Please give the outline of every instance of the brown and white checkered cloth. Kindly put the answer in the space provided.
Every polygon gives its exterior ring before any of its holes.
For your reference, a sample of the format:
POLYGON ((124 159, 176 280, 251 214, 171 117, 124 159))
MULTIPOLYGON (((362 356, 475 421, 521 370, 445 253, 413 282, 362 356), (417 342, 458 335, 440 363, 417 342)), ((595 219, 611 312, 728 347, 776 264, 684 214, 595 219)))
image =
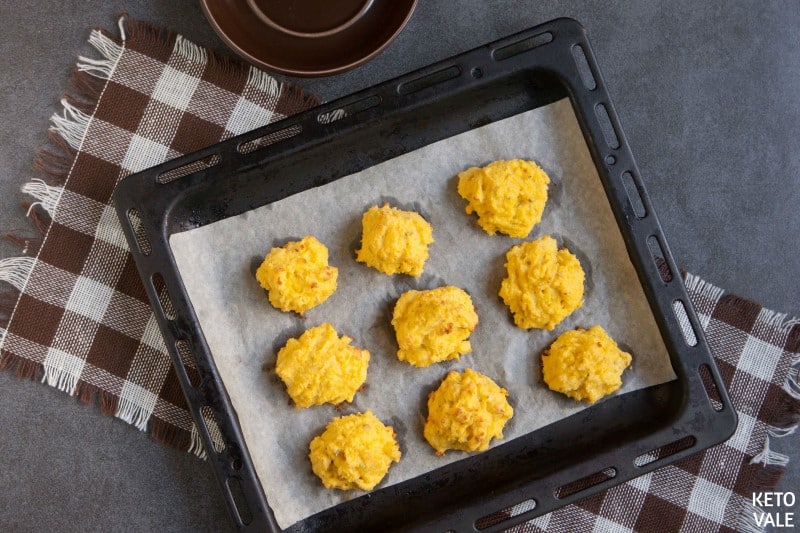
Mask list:
MULTIPOLYGON (((89 40, 100 53, 97 59, 80 58, 62 114, 53 118, 52 139, 57 147, 44 152, 36 163, 49 179, 27 184, 22 190, 34 198, 29 214, 43 237, 12 236, 28 255, 0 261, 0 280, 9 283, 7 316, 0 326, 0 366, 28 378, 39 379, 89 403, 98 398, 102 411, 131 423, 167 444, 202 455, 202 447, 110 201, 115 184, 130 174, 279 119, 315 104, 298 89, 280 84, 261 71, 216 56, 186 40, 136 21, 120 20, 120 37, 94 30, 89 40)), ((796 425, 800 406, 798 379, 800 323, 723 292, 689 274, 685 280, 739 417, 738 431, 727 443, 517 527, 516 531, 678 531, 755 531, 751 493, 773 488, 789 458, 769 449, 769 438, 789 434, 796 425)), ((502 511, 502 516, 515 516, 529 509, 524 504, 502 511)))
POLYGON ((36 198, 33 214, 53 220, 45 229, 41 244, 28 242, 29 256, 4 261, 0 276, 21 292, 3 333, 1 364, 90 402, 98 395, 102 410, 150 432, 157 440, 199 453, 203 451, 178 382, 110 199, 117 181, 136 172, 296 113, 317 103, 296 88, 280 84, 263 72, 213 55, 179 36, 168 35, 140 22, 120 20, 120 39, 100 31, 91 32, 90 43, 99 51, 100 59, 80 58, 61 116, 54 116, 51 130, 59 152, 46 151, 37 163, 52 179, 26 185, 23 190, 36 198))

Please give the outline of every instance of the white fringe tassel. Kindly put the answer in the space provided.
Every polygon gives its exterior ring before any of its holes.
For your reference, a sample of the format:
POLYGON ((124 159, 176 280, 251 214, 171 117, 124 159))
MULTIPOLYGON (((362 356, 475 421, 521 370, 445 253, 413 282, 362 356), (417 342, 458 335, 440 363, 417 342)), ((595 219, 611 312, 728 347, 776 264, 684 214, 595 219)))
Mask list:
POLYGON ((28 217, 33 208, 37 205, 41 205, 53 219, 55 211, 55 209, 63 192, 63 187, 51 186, 40 179, 34 179, 30 182, 25 184, 21 189, 22 192, 35 198, 37 201, 32 203, 28 210, 28 217))
POLYGON ((207 53, 205 49, 187 40, 180 35, 178 35, 173 50, 176 54, 180 55, 192 62, 204 64, 207 62, 207 53))
POLYGON ((800 400, 800 361, 793 361, 793 366, 790 370, 787 380, 783 388, 789 395, 795 399, 800 400))
POLYGON ((722 296, 724 290, 705 281, 699 277, 690 273, 687 273, 684 283, 686 288, 691 292, 697 293, 706 298, 716 301, 722 296))
MULTIPOLYGON (((5 282, 13 286, 18 291, 23 292, 27 284, 36 261, 34 257, 22 256, 20 257, 11 257, 0 260, 0 281, 5 282)), ((0 347, 3 347, 7 332, 6 328, 0 328, 0 347)))
POLYGON ((767 426, 767 431, 770 436, 777 438, 782 438, 794 434, 797 429, 797 425, 782 428, 769 425, 771 426, 767 426))
POLYGON ((78 379, 78 375, 66 371, 62 368, 55 366, 49 366, 46 361, 43 366, 44 368, 44 374, 41 382, 46 384, 70 395, 72 395, 77 387, 78 379))
POLYGON ((36 260, 32 257, 23 256, 21 257, 13 257, 0 260, 0 281, 4 281, 12 285, 19 291, 23 291, 34 266, 36 260))
POLYGON ((124 16, 120 16, 118 21, 118 25, 120 33, 120 37, 123 42, 123 44, 126 40, 126 36, 124 26, 125 17, 124 16))
POLYGON ((252 86, 260 91, 264 92, 271 96, 278 97, 280 93, 280 85, 272 76, 254 67, 250 67, 248 74, 248 85, 252 86))
POLYGON ((189 452, 204 460, 208 458, 204 448, 199 432, 197 428, 193 423, 191 433, 191 442, 189 452))
POLYGON ((63 115, 54 114, 51 118, 53 125, 49 129, 60 135, 74 150, 79 151, 88 128, 91 117, 68 103, 65 98, 60 101, 64 108, 63 115))
POLYGON ((145 431, 152 412, 131 401, 120 396, 116 417, 134 426, 141 431, 145 431))
POLYGON ((775 328, 781 335, 787 335, 794 326, 800 323, 800 319, 791 318, 785 313, 780 313, 770 310, 762 309, 759 320, 765 322, 768 327, 775 328))
POLYGON ((738 522, 736 525, 736 531, 743 533, 763 533, 764 529, 756 524, 756 516, 763 516, 763 510, 753 504, 751 500, 745 499, 744 506, 739 516, 738 522))
MULTIPOLYGON (((707 328, 711 319, 711 311, 724 293, 723 289, 717 287, 703 280, 699 277, 687 272, 684 282, 687 291, 695 295, 699 296, 696 307, 698 319, 703 330, 707 328), (709 307, 706 302, 713 302, 713 306, 709 307)), ((691 335, 694 336, 694 331, 691 335)))
MULTIPOLYGON (((107 80, 110 79, 123 52, 124 48, 99 31, 92 31, 88 42, 101 54, 102 59, 94 59, 83 56, 78 57, 77 69, 82 72, 86 72, 96 77, 107 80)), ((125 36, 124 29, 122 23, 123 19, 121 18, 119 23, 121 36, 124 42, 125 36)))
POLYGON ((765 437, 764 447, 762 451, 751 459, 750 464, 762 464, 766 466, 772 465, 786 467, 789 462, 789 458, 787 455, 771 450, 769 446, 769 436, 765 437))

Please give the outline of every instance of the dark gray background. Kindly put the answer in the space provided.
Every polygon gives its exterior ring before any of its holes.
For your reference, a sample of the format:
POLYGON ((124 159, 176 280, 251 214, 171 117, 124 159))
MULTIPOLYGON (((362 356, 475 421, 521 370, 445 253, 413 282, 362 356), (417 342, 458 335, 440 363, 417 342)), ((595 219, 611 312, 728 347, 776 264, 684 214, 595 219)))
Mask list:
MULTIPOLYGON (((301 81, 327 101, 556 17, 569 16, 580 20, 588 29, 610 93, 677 262, 707 280, 778 311, 800 316, 800 237, 800 119, 800 8, 795 0, 780 2, 542 1, 422 0, 405 32, 378 58, 354 71, 332 78, 301 81)), ((0 372, 0 529, 20 531, 225 530, 230 528, 222 497, 208 465, 190 456, 154 443, 145 434, 51 388, 0 372)), ((224 46, 204 20, 197 2, 187 0, 123 2, 31 0, 27 2, 0 1, 0 196, 0 229, 27 228, 19 186, 37 176, 31 162, 44 141, 49 116, 60 108, 57 104, 78 55, 93 53, 86 42, 91 27, 116 28, 114 15, 122 11, 176 30, 197 43, 224 52, 224 46)), ((800 460, 795 456, 781 488, 798 492, 800 460)), ((797 435, 771 442, 776 450, 798 449, 797 435)), ((1 242, 0 259, 19 253, 9 243, 1 242)))

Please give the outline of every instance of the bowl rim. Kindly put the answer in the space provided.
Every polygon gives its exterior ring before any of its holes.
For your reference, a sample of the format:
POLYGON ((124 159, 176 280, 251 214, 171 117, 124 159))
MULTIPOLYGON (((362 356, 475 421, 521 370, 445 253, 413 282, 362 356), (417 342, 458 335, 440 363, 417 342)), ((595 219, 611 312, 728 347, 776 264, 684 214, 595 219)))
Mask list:
POLYGON ((392 34, 379 46, 366 55, 354 61, 328 69, 295 69, 276 66, 254 56, 242 48, 227 35, 213 16, 209 5, 213 0, 200 0, 203 14, 215 32, 225 43, 231 49, 238 55, 257 67, 281 73, 287 75, 301 77, 323 77, 342 73, 362 65, 375 57, 388 47, 408 24, 417 6, 417 0, 412 0, 410 7, 405 17, 392 34))

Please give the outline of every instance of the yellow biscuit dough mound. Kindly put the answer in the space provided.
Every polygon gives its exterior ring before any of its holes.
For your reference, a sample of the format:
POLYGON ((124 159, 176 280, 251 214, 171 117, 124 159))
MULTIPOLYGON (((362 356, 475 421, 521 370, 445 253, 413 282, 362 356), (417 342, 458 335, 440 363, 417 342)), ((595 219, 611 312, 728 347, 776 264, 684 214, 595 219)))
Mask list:
POLYGON ((585 275, 577 258, 566 249, 558 250, 556 241, 551 236, 545 236, 534 241, 522 243, 511 248, 506 255, 507 277, 502 281, 499 295, 512 312, 515 324, 522 329, 537 328, 551 330, 561 321, 582 306, 585 275))
POLYGON ((328 265, 328 249, 313 236, 306 236, 300 241, 289 242, 282 247, 272 248, 256 272, 256 277, 261 287, 268 291, 270 303, 282 311, 293 311, 301 314, 325 301, 337 288, 338 268, 328 265))
POLYGON ((428 416, 424 428, 424 437, 440 457, 448 448, 470 452, 486 450, 492 438, 503 439, 503 426, 513 415, 513 409, 506 399, 507 391, 483 374, 467 369, 462 373, 450 371, 437 390, 430 394, 428 400, 428 416))
POLYGON ((384 478, 393 462, 399 462, 401 454, 393 427, 384 425, 371 411, 339 417, 329 423, 323 433, 311 440, 309 457, 313 472, 319 477, 326 488, 371 490, 384 478))
POLYGON ((421 291, 411 290, 401 295, 394 308, 392 321, 399 347, 397 358, 418 367, 425 367, 444 360, 457 359, 462 355, 471 351, 471 344, 467 339, 478 324, 478 318, 469 295, 461 288, 447 286, 434 289, 421 291))
POLYGON ((472 167, 458 174, 458 194, 468 201, 465 211, 468 215, 474 212, 478 215, 478 223, 488 234, 493 235, 498 232, 514 237, 526 237, 535 225, 540 222, 548 194, 549 176, 533 162, 517 159, 495 161, 482 168, 472 167))
POLYGON ((593 403, 599 399, 618 390, 622 385, 621 376, 624 370, 630 365, 632 358, 630 354, 619 349, 615 341, 599 326, 595 326, 588 330, 580 329, 567 331, 560 335, 542 355, 543 379, 550 389, 564 394, 578 401, 583 400, 593 403))
POLYGON ((381 207, 373 206, 362 215, 362 234, 361 249, 356 251, 358 261, 389 275, 400 273, 417 277, 421 275, 425 263, 429 256, 428 245, 434 242, 431 225, 416 212, 400 210, 385 204, 381 207))
POLYGON ((349 345, 352 339, 346 336, 340 338, 331 324, 327 323, 307 330, 298 339, 291 339, 278 351, 276 368, 277 374, 285 383, 288 393, 298 409, 326 403, 338 404, 344 401, 352 402, 354 395, 365 381, 370 355, 369 351, 349 345))

